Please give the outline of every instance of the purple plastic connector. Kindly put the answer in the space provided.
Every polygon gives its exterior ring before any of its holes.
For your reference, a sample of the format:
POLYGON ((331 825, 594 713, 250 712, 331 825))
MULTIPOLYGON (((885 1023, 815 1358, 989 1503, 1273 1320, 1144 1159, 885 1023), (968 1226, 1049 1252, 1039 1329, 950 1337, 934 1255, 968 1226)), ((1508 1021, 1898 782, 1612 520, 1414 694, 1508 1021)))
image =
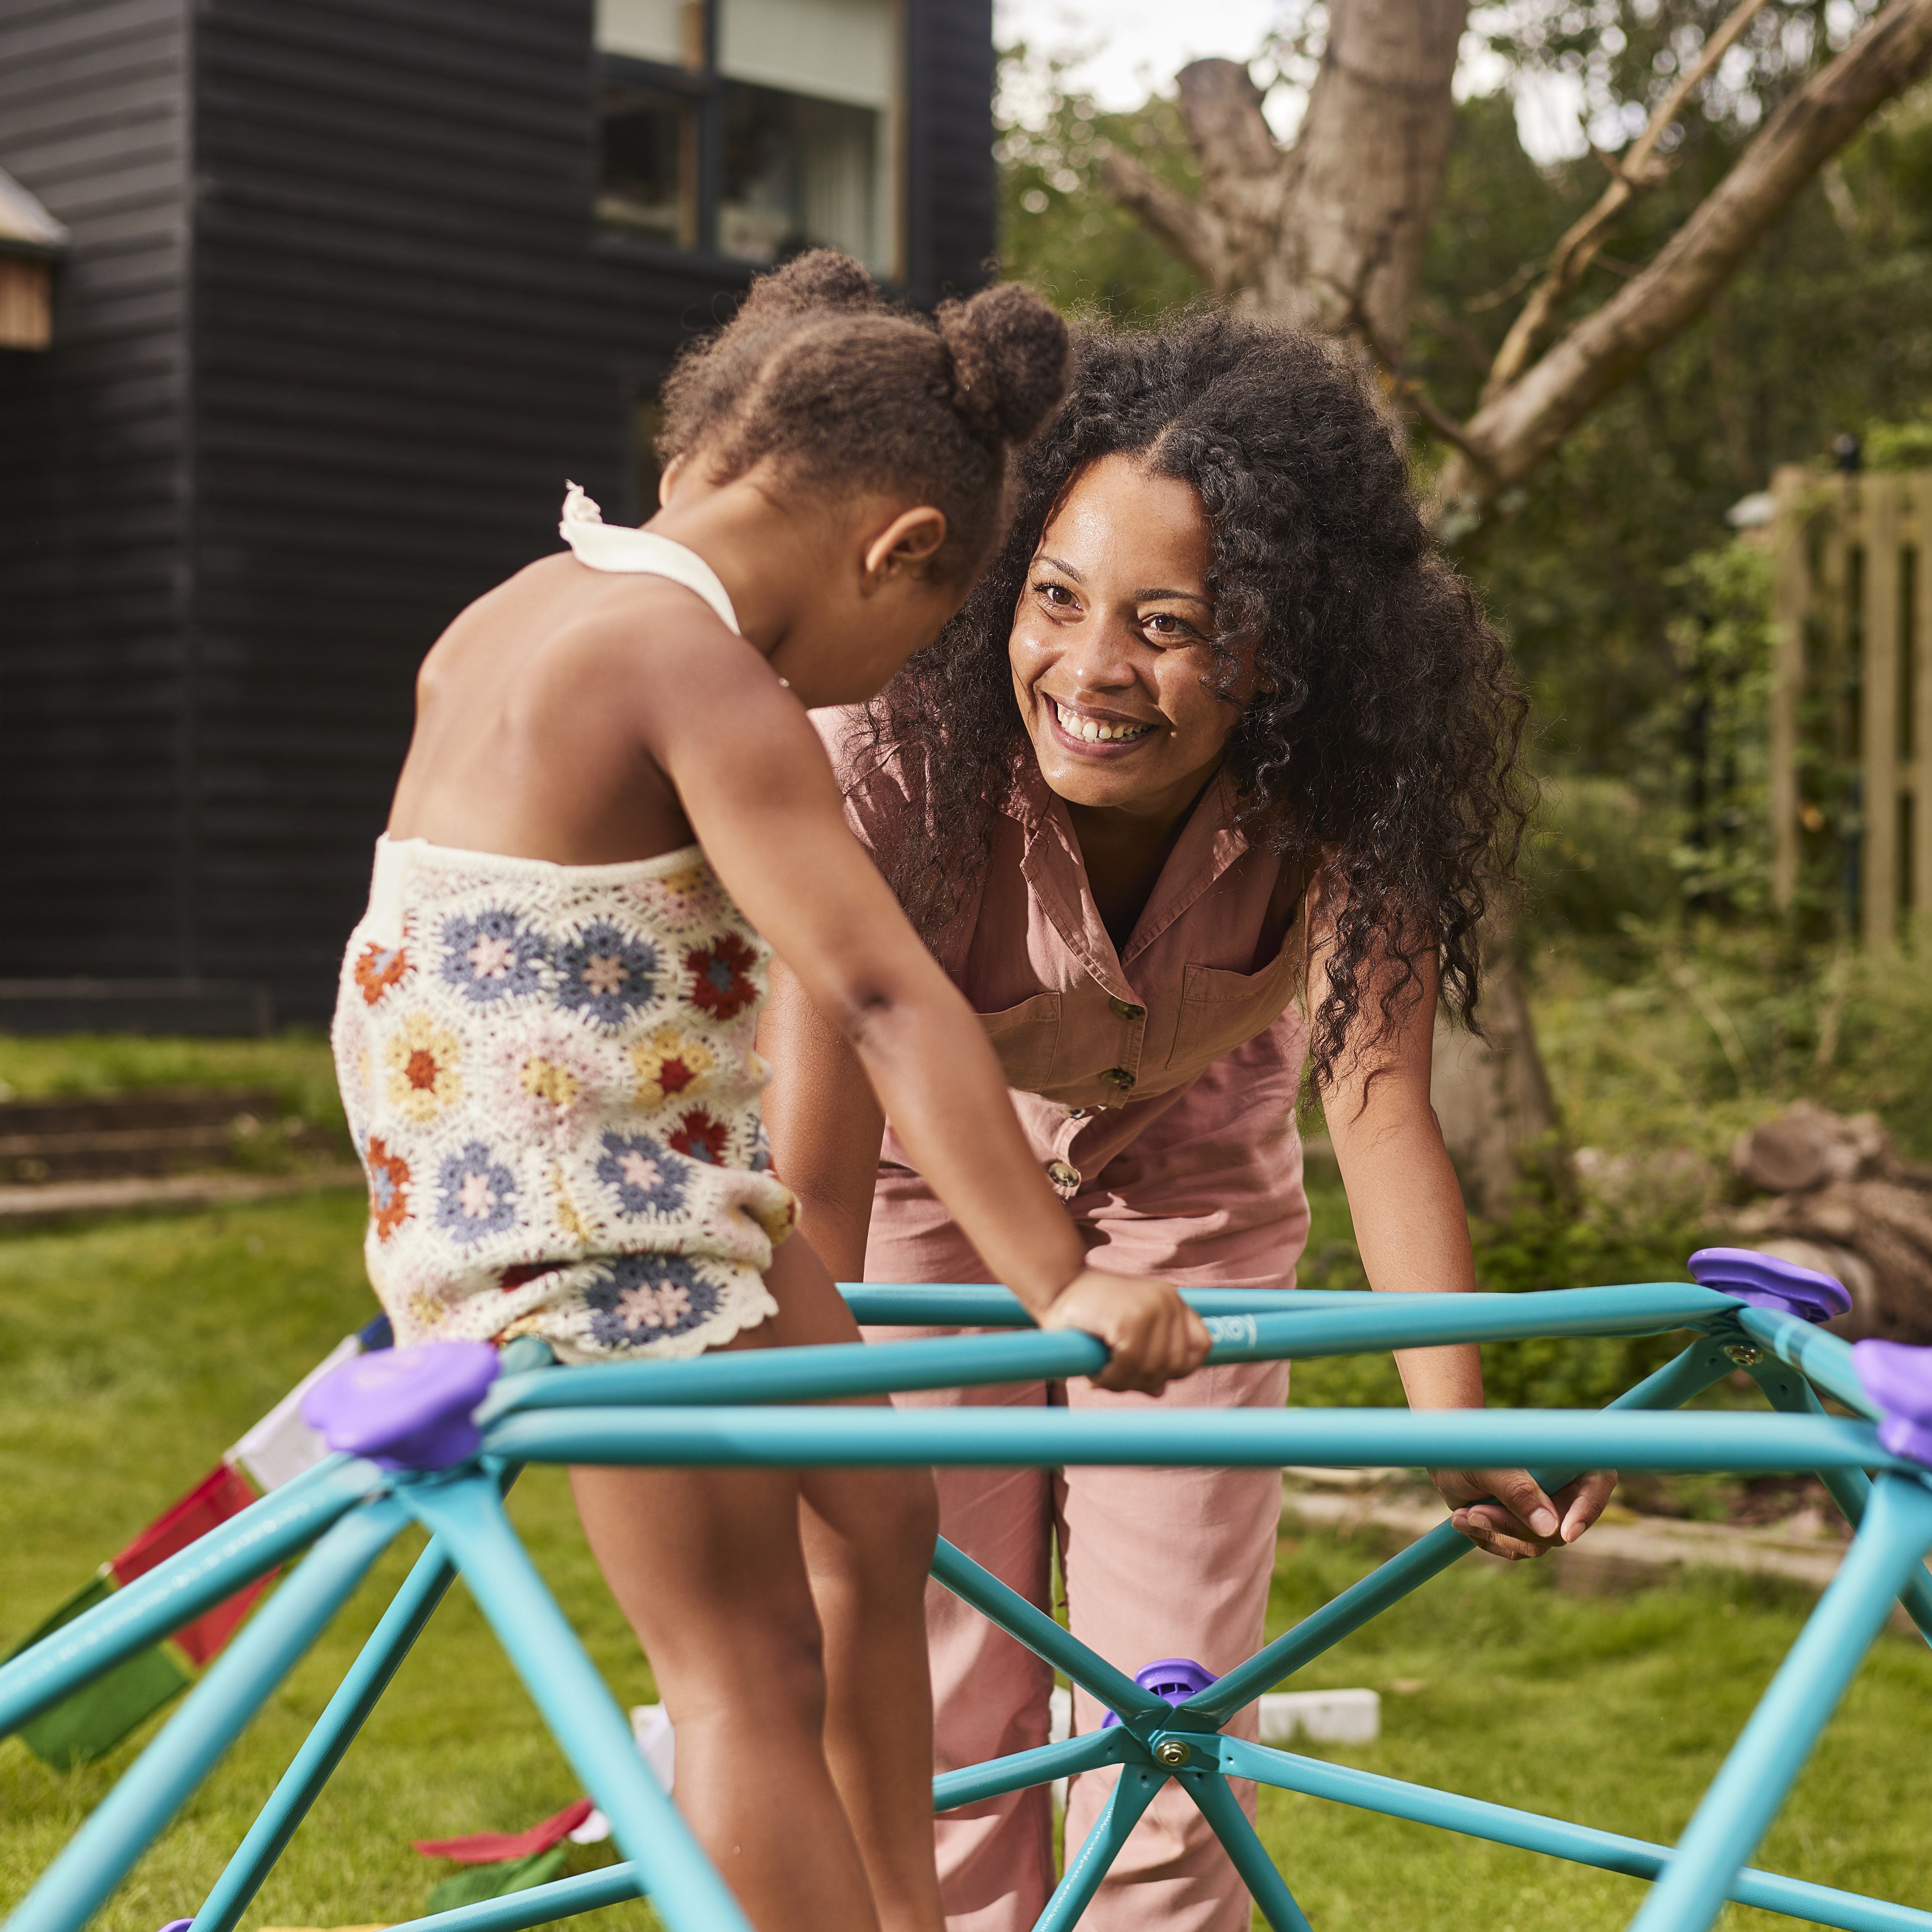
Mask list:
POLYGON ((386 1349, 352 1358, 316 1383, 303 1398, 302 1415, 332 1450, 363 1456, 383 1468, 430 1470, 448 1468, 476 1454, 482 1438, 472 1414, 500 1371, 496 1348, 481 1342, 448 1342, 386 1349))
POLYGON ((193 1918, 183 1918, 168 1922, 159 1928, 159 1932, 189 1932, 194 1923, 193 1918))
POLYGON ((1836 1278, 1778 1258, 1742 1248, 1716 1247, 1701 1250, 1690 1257, 1689 1269, 1697 1283, 1757 1306, 1820 1324, 1849 1311, 1852 1304, 1850 1293, 1836 1278))
POLYGON ((1885 1340, 1866 1339, 1852 1345, 1854 1366, 1864 1390, 1884 1413, 1877 1432, 1881 1445, 1892 1453, 1932 1468, 1932 1348, 1885 1340))
MULTIPOLYGON (((1172 1706, 1180 1706, 1215 1682, 1217 1677, 1196 1661, 1186 1658, 1172 1658, 1154 1660, 1136 1673, 1134 1681, 1143 1688, 1160 1696, 1172 1706)), ((1102 1720, 1102 1729, 1119 1724, 1118 1714, 1109 1710, 1102 1720)))

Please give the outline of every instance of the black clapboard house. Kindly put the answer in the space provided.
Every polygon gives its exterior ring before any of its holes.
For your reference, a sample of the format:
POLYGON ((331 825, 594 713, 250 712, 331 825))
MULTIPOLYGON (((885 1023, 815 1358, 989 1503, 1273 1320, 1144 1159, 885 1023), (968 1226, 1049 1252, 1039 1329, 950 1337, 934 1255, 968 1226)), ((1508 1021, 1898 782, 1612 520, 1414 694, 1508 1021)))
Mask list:
POLYGON ((555 543, 564 479, 582 482, 613 520, 636 520, 649 498, 651 397, 681 341, 724 314, 757 266, 819 241, 846 247, 917 302, 978 283, 993 246, 989 0, 0 0, 0 164, 71 236, 56 273, 50 346, 0 356, 0 1029, 80 1022, 213 1028, 254 1023, 266 992, 281 1021, 322 1018, 409 729, 413 670, 436 633, 466 602, 555 543))

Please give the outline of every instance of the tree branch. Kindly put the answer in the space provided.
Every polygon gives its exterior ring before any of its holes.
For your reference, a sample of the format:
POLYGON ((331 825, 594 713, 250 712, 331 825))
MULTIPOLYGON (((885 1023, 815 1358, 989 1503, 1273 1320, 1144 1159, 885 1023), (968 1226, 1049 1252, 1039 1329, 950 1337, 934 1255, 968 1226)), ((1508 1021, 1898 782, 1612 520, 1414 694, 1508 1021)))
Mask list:
POLYGON ((1514 321, 1496 356, 1482 392, 1479 407, 1495 400, 1520 373, 1557 312, 1576 287, 1621 212, 1646 188, 1662 178, 1663 170, 1652 161, 1658 142, 1700 86, 1768 0, 1741 0, 1660 100, 1636 142, 1619 158, 1602 157, 1613 178, 1594 206, 1567 231, 1551 254, 1545 274, 1514 321))
POLYGON ((1177 74, 1178 104, 1190 141, 1202 166, 1204 186, 1220 175, 1250 182, 1272 177, 1280 168, 1283 157, 1262 111, 1263 97, 1244 64, 1227 58, 1209 58, 1191 62, 1177 74))
POLYGON ((1223 293, 1228 287, 1232 266, 1226 238, 1226 224, 1214 211, 1160 179, 1136 160, 1114 148, 1100 158, 1102 184, 1112 198, 1138 219, 1210 288, 1223 293))
POLYGON ((1870 114, 1932 68, 1932 0, 1894 1, 1847 49, 1780 106, 1721 182, 1648 265, 1600 309, 1580 320, 1503 392, 1482 404, 1466 427, 1474 464, 1452 458, 1438 484, 1442 501, 1467 497, 1480 503, 1529 473, 1595 403, 1690 323, 1825 160, 1853 135, 1870 114))

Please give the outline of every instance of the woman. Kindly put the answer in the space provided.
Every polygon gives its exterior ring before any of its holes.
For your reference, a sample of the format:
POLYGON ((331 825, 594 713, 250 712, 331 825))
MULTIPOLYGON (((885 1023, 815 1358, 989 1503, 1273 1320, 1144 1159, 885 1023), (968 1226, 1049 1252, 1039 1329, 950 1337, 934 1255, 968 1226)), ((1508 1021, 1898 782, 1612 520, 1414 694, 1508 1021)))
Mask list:
MULTIPOLYGON (((1370 1283, 1382 1291, 1469 1289, 1474 1280, 1463 1204, 1429 1100, 1430 1044, 1438 998, 1467 1016, 1477 998, 1476 926, 1522 824, 1513 762, 1523 706, 1471 592, 1432 553, 1409 489, 1399 435, 1345 352, 1250 320, 1208 313, 1159 335, 1088 337, 1068 400, 1022 458, 1012 536, 959 616, 871 706, 821 718, 856 827, 935 954, 983 1018, 1028 1137, 1098 1264, 1198 1287, 1289 1288, 1308 1227, 1294 1114, 1305 1065, 1322 1100, 1370 1283)), ((1073 1631, 1127 1672, 1172 1654, 1224 1672, 1260 1645, 1280 1504, 1271 1471, 941 1472, 941 1534, 1042 1606, 1056 1539, 1073 1631)), ((766 1118, 811 1242, 839 1279, 974 1282, 987 1271, 883 1118, 851 1052, 790 983, 777 987, 760 1044, 776 1066, 766 1118)), ((937 1588, 928 1598, 941 1769, 1040 1744, 1048 1733, 1048 1667, 937 1588)), ((1249 1923, 1246 1893, 1184 1792, 1170 1784, 1129 1843, 1088 1923, 1237 1932, 1249 1923)), ((1053 1884, 1048 1794, 1036 1790, 950 1814, 938 1824, 940 1868, 952 1932, 1023 1932, 1053 1884)), ((1524 1470, 1436 1472, 1459 1528, 1487 1550, 1520 1558, 1581 1534, 1614 1486, 1600 1472, 1547 1497, 1524 1470)), ((1396 1358, 1413 1406, 1480 1406, 1477 1352, 1410 1349, 1396 1358)), ((1204 1370, 1168 1388, 1166 1403, 1280 1406, 1286 1364, 1204 1370)), ((906 1399, 1102 1406, 1154 1400, 1076 1384, 906 1399)), ((1069 1844, 1091 1826, 1112 1778, 1077 1779, 1070 1802, 1069 1844)), ((1091 1730, 1104 1714, 1076 1692, 1076 1729, 1091 1730)))

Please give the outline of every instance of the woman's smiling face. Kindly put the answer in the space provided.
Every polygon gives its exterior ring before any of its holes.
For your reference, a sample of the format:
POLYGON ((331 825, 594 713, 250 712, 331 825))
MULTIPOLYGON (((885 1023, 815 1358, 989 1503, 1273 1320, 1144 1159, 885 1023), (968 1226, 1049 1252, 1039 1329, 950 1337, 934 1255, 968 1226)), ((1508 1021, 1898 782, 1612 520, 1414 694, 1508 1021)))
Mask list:
POLYGON ((1180 811, 1191 802, 1218 763, 1239 710, 1203 684, 1212 669, 1211 532, 1200 500, 1190 484, 1149 472, 1136 458, 1112 454, 1082 471, 1044 530, 1016 610, 1009 646, 1015 695, 1046 781, 1073 806, 1152 814, 1180 811))

